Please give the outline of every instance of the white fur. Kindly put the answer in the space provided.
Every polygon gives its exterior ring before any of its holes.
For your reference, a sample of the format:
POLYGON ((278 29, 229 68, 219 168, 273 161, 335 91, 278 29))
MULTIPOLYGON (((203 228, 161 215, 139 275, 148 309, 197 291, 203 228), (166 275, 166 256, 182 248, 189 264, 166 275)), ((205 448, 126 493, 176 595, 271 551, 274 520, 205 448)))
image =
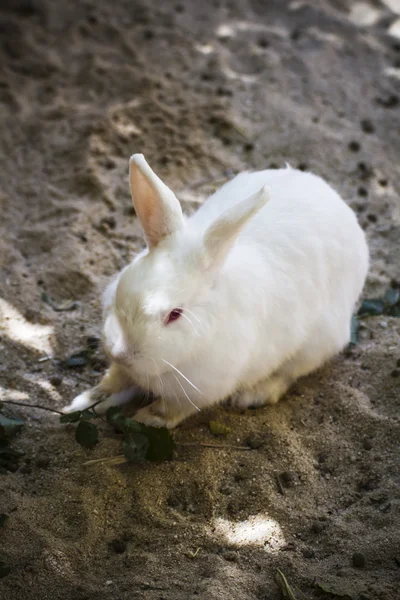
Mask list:
MULTIPOLYGON (((292 169, 282 169, 240 174, 220 189, 187 221, 180 218, 177 201, 168 189, 168 203, 151 219, 151 246, 125 268, 106 292, 104 337, 106 349, 114 361, 115 382, 120 368, 121 377, 152 391, 159 399, 139 411, 134 418, 150 425, 172 427, 194 412, 230 397, 233 404, 239 406, 260 405, 279 400, 294 380, 314 370, 349 343, 351 314, 365 282, 369 259, 365 237, 352 210, 327 183, 315 175, 292 169), (178 320, 165 325, 165 317, 174 307, 183 307, 183 314, 178 320), (162 214, 172 206, 174 216, 162 214)), ((152 190, 152 201, 166 190, 157 186, 157 180, 147 178, 152 190)), ((130 168, 142 168, 143 162, 134 155, 130 168)), ((150 226, 142 216, 141 221, 148 240, 150 226)), ((104 387, 111 392, 120 392, 118 384, 104 387)), ((135 197, 135 206, 147 199, 135 197)))

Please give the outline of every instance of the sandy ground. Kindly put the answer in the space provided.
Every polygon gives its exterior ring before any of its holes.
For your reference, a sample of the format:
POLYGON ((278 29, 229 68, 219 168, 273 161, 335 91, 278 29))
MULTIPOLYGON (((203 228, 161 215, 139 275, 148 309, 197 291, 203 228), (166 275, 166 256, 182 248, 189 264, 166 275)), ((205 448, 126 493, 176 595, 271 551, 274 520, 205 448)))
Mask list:
MULTIPOLYGON (((127 185, 127 158, 134 152, 143 152, 155 170, 175 189, 189 212, 232 173, 241 169, 292 164, 327 177, 357 212, 370 242, 372 265, 365 296, 381 293, 391 280, 400 280, 400 81, 400 40, 387 34, 399 16, 377 1, 367 14, 349 0, 312 1, 255 0, 96 1, 3 0, 0 11, 1 315, 1 397, 60 408, 100 376, 92 366, 64 372, 51 361, 39 362, 48 353, 59 360, 86 346, 86 338, 100 332, 99 294, 107 278, 125 264, 143 241, 132 212, 127 185), (72 298, 76 309, 59 313, 41 299, 44 291, 59 304, 72 298)), ((24 452, 17 470, 0 474, 0 512, 11 516, 0 530, 0 560, 12 569, 0 582, 0 599, 149 600, 270 600, 282 597, 273 579, 277 567, 307 598, 314 598, 316 583, 357 600, 398 600, 400 576, 399 411, 400 319, 376 316, 363 322, 358 344, 315 375, 301 380, 278 406, 240 412, 219 408, 185 422, 174 434, 178 443, 221 443, 251 447, 248 451, 179 446, 171 463, 83 467, 85 459, 120 454, 120 438, 103 424, 100 442, 92 452, 76 445, 73 426, 61 427, 55 414, 8 406, 7 413, 23 417, 28 422, 13 446, 24 452), (233 429, 224 441, 213 438, 207 426, 211 418, 233 429), (354 552, 363 554, 364 566, 354 566, 354 552)))

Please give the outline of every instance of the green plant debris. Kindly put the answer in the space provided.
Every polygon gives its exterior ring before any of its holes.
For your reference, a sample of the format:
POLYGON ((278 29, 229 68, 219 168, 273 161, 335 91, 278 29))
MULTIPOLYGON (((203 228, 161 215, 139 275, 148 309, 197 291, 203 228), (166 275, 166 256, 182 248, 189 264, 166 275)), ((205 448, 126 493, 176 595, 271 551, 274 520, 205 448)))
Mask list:
POLYGON ((65 300, 58 304, 52 297, 47 294, 48 293, 42 292, 41 297, 42 301, 49 305, 53 310, 57 312, 70 311, 74 310, 78 308, 78 303, 71 299, 65 300))
POLYGON ((75 411, 71 413, 64 414, 60 416, 60 423, 75 423, 81 420, 88 420, 96 418, 96 414, 90 410, 85 410, 83 411, 75 411))
POLYGON ((363 300, 358 312, 358 317, 363 317, 385 315, 389 316, 400 317, 400 288, 391 286, 386 291, 382 298, 372 298, 363 300))
POLYGON ((16 418, 10 418, 0 413, 0 440, 7 440, 12 438, 20 431, 24 424, 23 420, 16 418))
POLYGON ((150 427, 135 421, 131 418, 123 416, 119 407, 110 407, 106 414, 107 420, 116 430, 124 433, 123 450, 124 454, 128 460, 137 461, 147 460, 152 461, 161 461, 171 459, 175 444, 173 438, 168 429, 162 428, 150 427))
POLYGON ((227 436, 230 432, 231 434, 231 428, 222 423, 221 423, 214 421, 210 421, 209 424, 209 428, 211 433, 215 436, 227 436))
POLYGON ((350 343, 354 346, 357 342, 357 337, 359 326, 359 321, 357 317, 358 316, 353 315, 351 320, 350 337, 350 343))
POLYGON ((98 430, 96 425, 88 421, 83 420, 79 422, 79 423, 75 432, 75 438, 78 443, 82 446, 86 448, 92 448, 98 441, 98 430))
POLYGON ((283 572, 278 568, 275 575, 275 581, 281 592, 284 598, 288 600, 296 600, 294 593, 288 582, 286 577, 283 572))

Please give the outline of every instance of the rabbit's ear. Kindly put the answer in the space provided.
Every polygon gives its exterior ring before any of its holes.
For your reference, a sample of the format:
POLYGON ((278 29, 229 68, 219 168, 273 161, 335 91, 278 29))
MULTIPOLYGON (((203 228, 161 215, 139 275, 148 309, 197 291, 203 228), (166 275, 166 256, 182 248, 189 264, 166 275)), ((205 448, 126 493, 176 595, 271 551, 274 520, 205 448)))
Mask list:
POLYGON ((142 154, 135 154, 130 158, 129 169, 129 180, 133 204, 144 232, 147 243, 150 249, 156 246, 160 240, 175 232, 183 226, 184 220, 180 204, 174 193, 170 190, 152 170, 142 154))
POLYGON ((221 263, 225 258, 241 230, 246 224, 269 200, 269 195, 265 186, 261 190, 246 200, 241 202, 224 212, 206 231, 204 237, 204 243, 207 255, 212 264, 221 263))

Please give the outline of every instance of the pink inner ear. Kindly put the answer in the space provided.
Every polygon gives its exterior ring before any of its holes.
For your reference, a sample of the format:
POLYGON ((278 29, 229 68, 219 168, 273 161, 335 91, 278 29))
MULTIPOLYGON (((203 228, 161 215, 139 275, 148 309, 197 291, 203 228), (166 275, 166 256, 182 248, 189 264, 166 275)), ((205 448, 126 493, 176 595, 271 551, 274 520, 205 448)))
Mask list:
POLYGON ((156 208, 158 201, 157 193, 146 177, 136 165, 131 172, 131 186, 134 208, 145 232, 146 236, 152 239, 151 232, 152 229, 151 224, 156 208))

